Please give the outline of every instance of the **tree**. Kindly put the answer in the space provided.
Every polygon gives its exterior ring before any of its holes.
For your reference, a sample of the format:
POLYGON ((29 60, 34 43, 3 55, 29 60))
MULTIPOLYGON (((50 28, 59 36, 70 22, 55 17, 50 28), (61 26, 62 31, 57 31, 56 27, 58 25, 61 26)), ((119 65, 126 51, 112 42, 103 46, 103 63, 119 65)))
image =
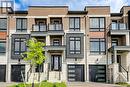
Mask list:
MULTIPOLYGON (((44 54, 44 49, 45 43, 37 41, 37 40, 38 39, 33 38, 29 39, 27 42, 26 40, 27 52, 24 52, 22 55, 22 56, 24 59, 24 60, 29 62, 32 68, 33 67, 37 67, 35 66, 40 65, 44 62, 46 58, 44 54)), ((32 87, 34 87, 34 80, 33 78, 32 87)))

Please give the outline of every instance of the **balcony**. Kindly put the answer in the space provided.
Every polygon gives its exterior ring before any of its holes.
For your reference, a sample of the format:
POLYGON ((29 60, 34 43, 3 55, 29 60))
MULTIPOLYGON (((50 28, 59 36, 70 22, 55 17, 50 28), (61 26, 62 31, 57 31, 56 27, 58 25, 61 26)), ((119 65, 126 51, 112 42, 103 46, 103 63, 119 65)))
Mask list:
POLYGON ((117 51, 119 53, 127 52, 130 51, 130 46, 111 46, 113 47, 109 48, 109 51, 113 53, 115 51, 117 51))
POLYGON ((48 34, 53 35, 64 35, 63 26, 63 24, 49 24, 48 34))
POLYGON ((45 47, 46 51, 52 52, 50 51, 55 52, 61 52, 65 50, 65 45, 49 45, 45 47))
POLYGON ((32 25, 31 37, 32 36, 46 36, 47 32, 47 25, 37 25, 36 24, 32 25))
POLYGON ((113 35, 125 35, 129 32, 128 27, 126 23, 112 23, 110 26, 110 34, 113 35))

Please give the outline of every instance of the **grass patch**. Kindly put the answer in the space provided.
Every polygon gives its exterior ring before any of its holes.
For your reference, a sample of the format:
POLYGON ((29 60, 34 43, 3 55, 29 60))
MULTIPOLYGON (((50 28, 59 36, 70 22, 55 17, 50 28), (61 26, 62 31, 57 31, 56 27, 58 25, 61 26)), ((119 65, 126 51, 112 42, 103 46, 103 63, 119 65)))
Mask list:
MULTIPOLYGON (((55 83, 43 81, 42 83, 41 81, 41 86, 40 87, 67 87, 65 83, 63 82, 59 83, 57 82, 55 83)), ((25 87, 25 85, 22 83, 19 84, 10 86, 8 87, 25 87)), ((26 83, 26 87, 32 87, 32 84, 27 84, 26 83)), ((39 86, 38 82, 37 84, 36 82, 34 87, 39 87, 39 86)))

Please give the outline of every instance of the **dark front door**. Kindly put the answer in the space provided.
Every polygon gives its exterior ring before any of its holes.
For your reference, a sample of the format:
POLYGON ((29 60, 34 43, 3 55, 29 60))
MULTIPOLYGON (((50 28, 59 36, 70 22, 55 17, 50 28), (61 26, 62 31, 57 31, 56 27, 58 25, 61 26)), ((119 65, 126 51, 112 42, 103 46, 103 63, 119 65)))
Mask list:
POLYGON ((0 65, 0 82, 5 82, 6 72, 6 65, 0 65))
POLYGON ((89 80, 93 82, 106 82, 106 65, 89 65, 89 80))
POLYGON ((11 68, 11 81, 16 82, 23 82, 23 79, 24 77, 25 79, 25 65, 12 65, 11 68), (23 78, 21 77, 23 76, 23 78))
POLYGON ((84 65, 68 65, 68 81, 82 81, 83 83, 84 79, 84 65))

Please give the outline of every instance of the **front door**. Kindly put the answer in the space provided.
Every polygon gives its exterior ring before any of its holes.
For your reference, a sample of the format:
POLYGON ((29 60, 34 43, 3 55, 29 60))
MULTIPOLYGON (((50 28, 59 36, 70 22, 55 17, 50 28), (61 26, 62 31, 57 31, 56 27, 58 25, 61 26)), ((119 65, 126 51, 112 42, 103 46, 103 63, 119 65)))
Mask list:
POLYGON ((0 82, 5 82, 6 72, 6 65, 0 65, 0 82))
POLYGON ((89 80, 93 82, 106 82, 106 65, 89 65, 89 80))
POLYGON ((68 65, 68 81, 72 82, 73 81, 79 81, 83 82, 84 80, 84 65, 68 65))
POLYGON ((23 81, 25 77, 25 65, 12 65, 11 68, 11 81, 16 82, 23 82, 23 81))

